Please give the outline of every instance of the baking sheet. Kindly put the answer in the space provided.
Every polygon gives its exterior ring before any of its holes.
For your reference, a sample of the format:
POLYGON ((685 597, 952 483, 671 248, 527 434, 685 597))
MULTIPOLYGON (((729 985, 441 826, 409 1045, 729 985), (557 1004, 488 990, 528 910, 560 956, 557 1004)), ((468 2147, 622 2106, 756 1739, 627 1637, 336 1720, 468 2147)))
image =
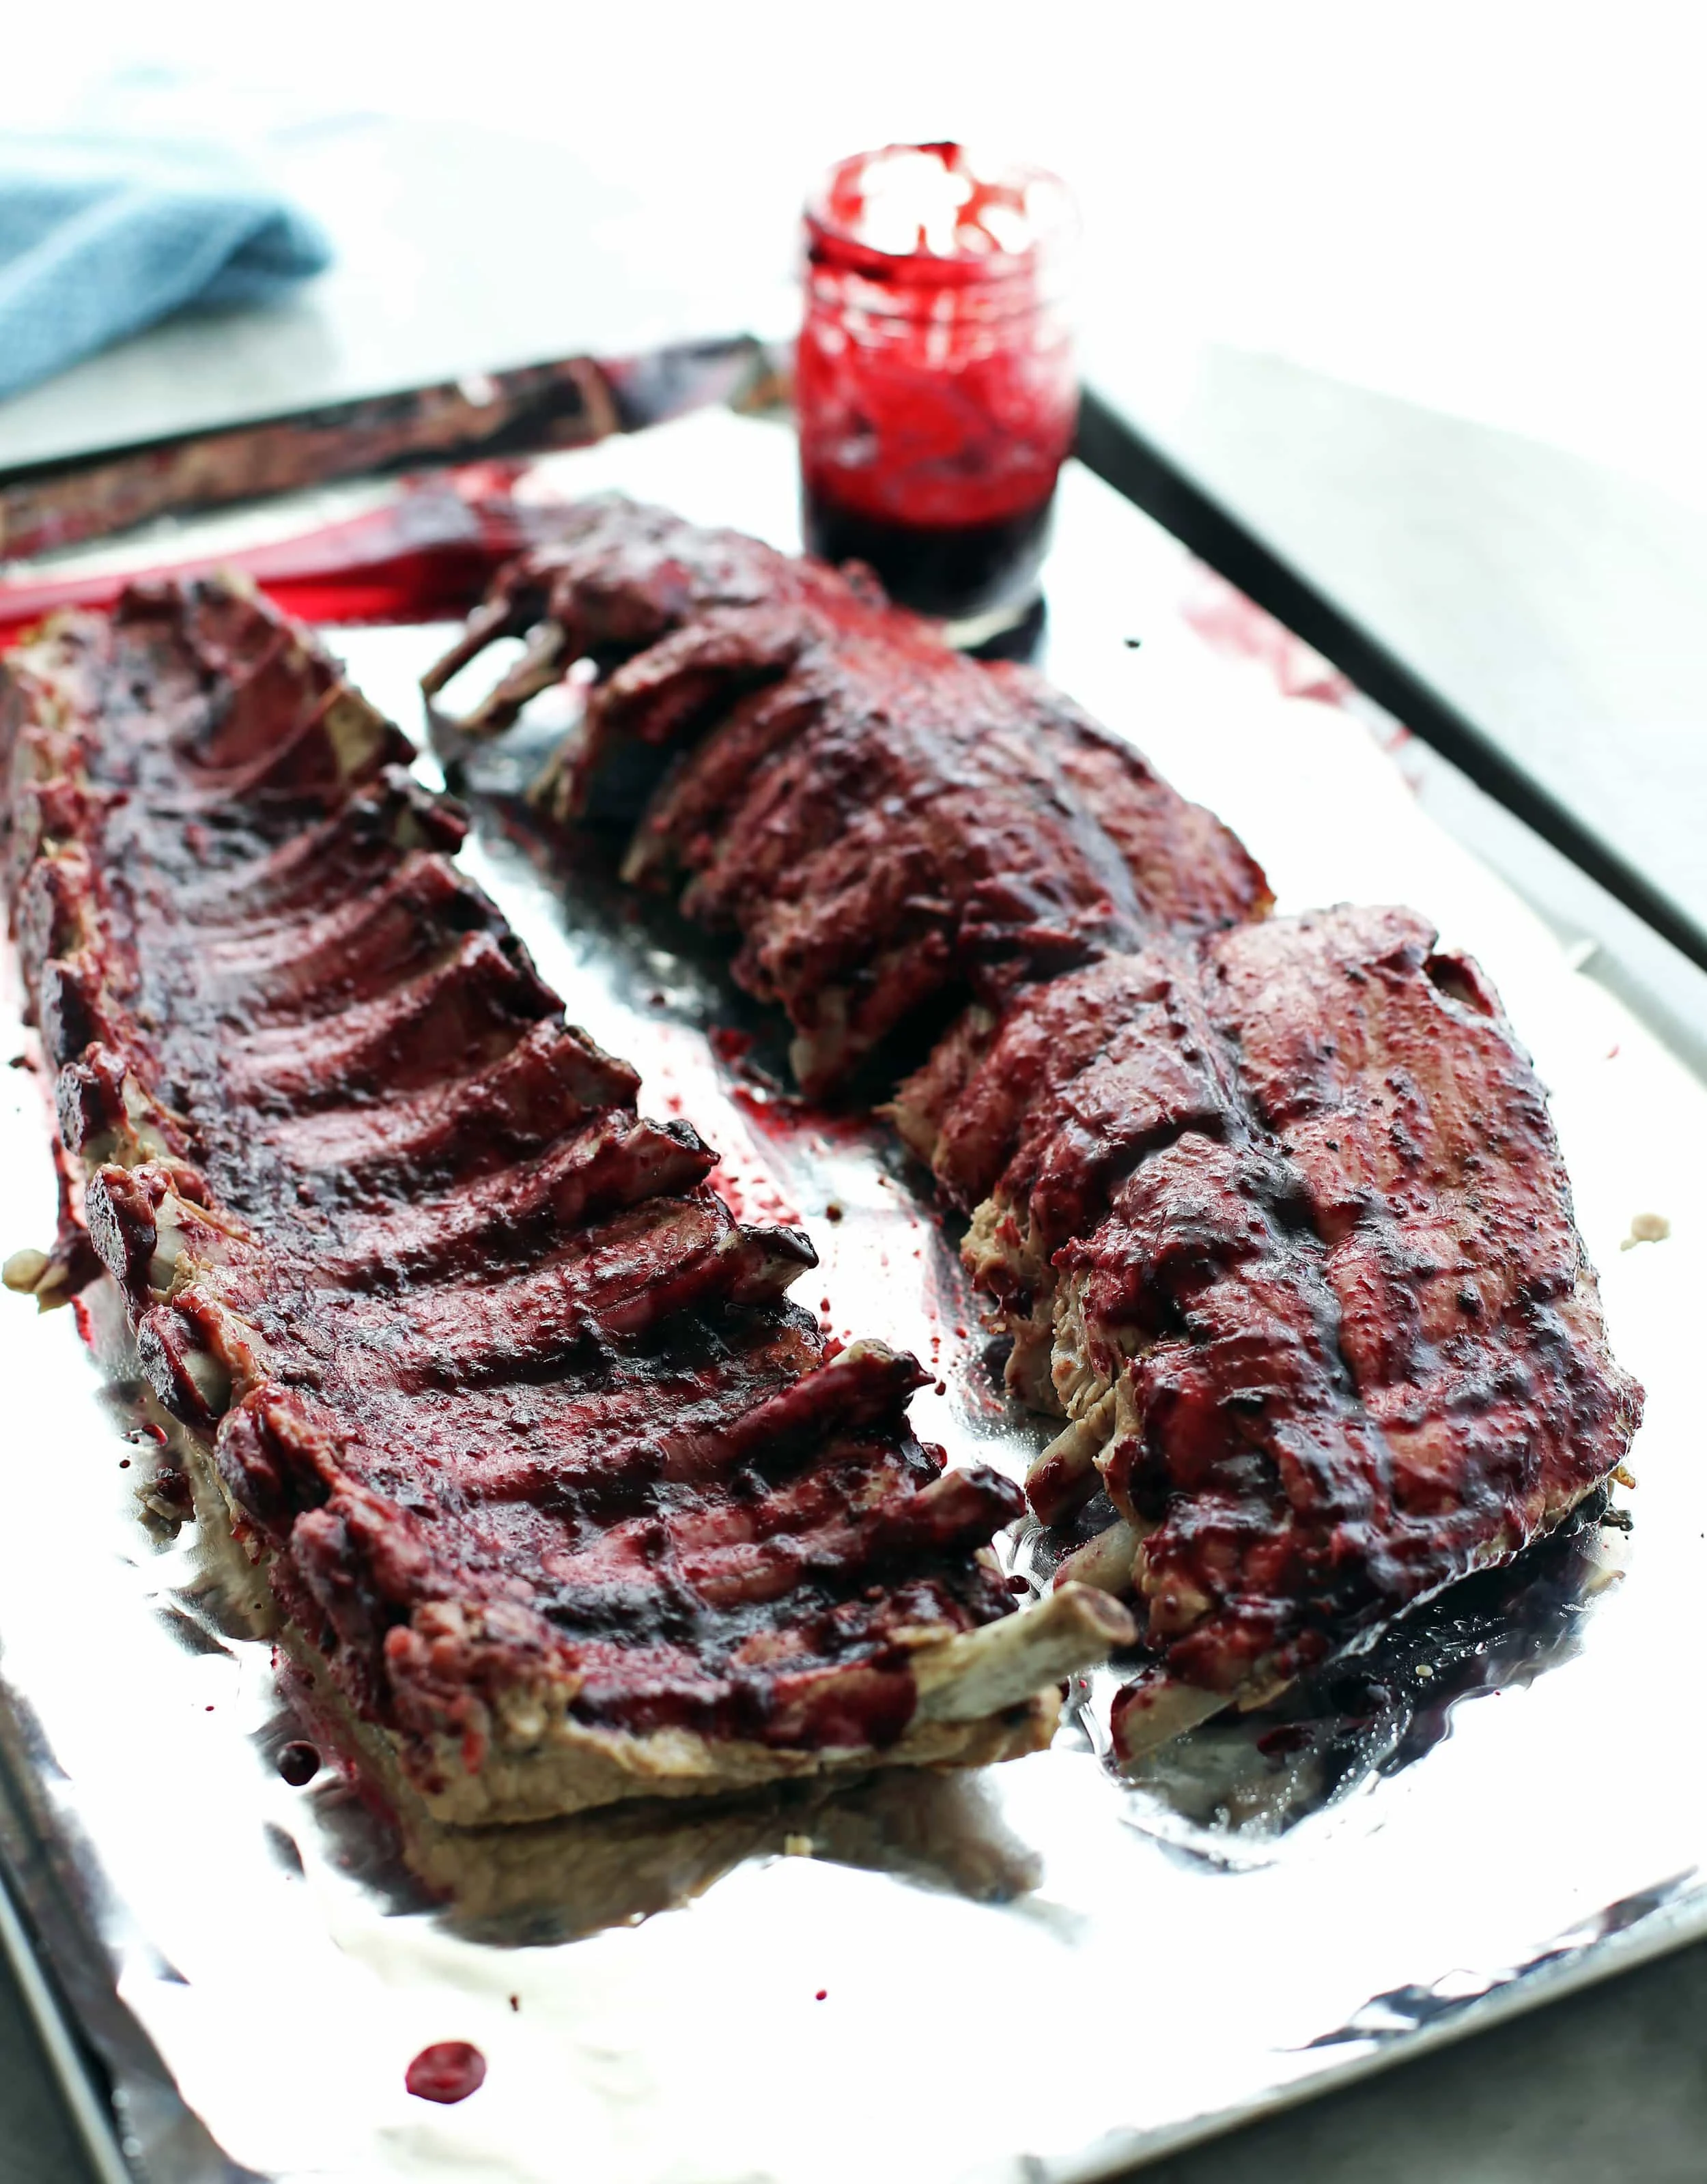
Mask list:
MULTIPOLYGON (((1425 818, 1363 725, 1211 651, 1180 610, 1191 573, 1178 547, 1085 472, 1068 474, 1051 582, 1050 671, 1242 832, 1288 909, 1342 898, 1414 900, 1487 965, 1548 1084, 1619 1354, 1648 1387, 1627 1533, 1595 1526, 1426 1613, 1276 1719, 1198 1731, 1124 1785, 1097 1758, 1102 1684, 1084 1685, 1053 1750, 964 1782, 880 1786, 816 1809, 577 1824, 529 1909, 478 1917, 427 1903, 382 1827, 332 1771, 293 1789, 273 1763, 295 1724, 231 1574, 176 1509, 175 1482, 116 1353, 98 1364, 72 1319, 0 1298, 7 1523, 0 1527, 0 1724, 12 1801, 1 1826, 22 1903, 117 2085, 133 2157, 160 2175, 832 2184, 843 2178, 1087 2180, 1707 1925, 1707 1812, 1694 1737, 1694 1605, 1707 1588, 1707 1490, 1695 1447, 1693 1300, 1702 1293, 1707 1093, 1605 994, 1568 967, 1547 929, 1425 818), (485 2087, 460 2108, 431 2109, 403 2090, 408 2059, 440 2039, 473 2040, 490 2063, 485 2087), (1670 1219, 1665 1241, 1620 1248, 1643 1212, 1670 1219), (711 1883, 692 1903, 642 1917, 684 1880, 711 1883)), ((488 761, 466 864, 498 898, 581 1022, 644 1072, 644 1107, 687 1113, 723 1153, 730 1194, 754 1212, 801 1216, 825 1262, 797 1293, 833 1326, 912 1346, 940 1376, 916 1407, 923 1434, 1019 1471, 1039 1429, 1001 1408, 942 1232, 881 1132, 803 1117, 762 1083, 767 1029, 701 943, 611 891, 593 855, 562 881, 512 798, 520 762, 488 761)), ((792 442, 773 427, 713 415, 541 464, 540 492, 614 483, 792 543, 792 442)), ((22 1068, 0 1073, 0 1242, 45 1241, 53 1220, 42 1084, 22 1068)), ((441 632, 339 631, 332 640, 371 696, 418 729, 413 679, 441 632)), ((3 1059, 27 1050, 11 993, 3 1059)))

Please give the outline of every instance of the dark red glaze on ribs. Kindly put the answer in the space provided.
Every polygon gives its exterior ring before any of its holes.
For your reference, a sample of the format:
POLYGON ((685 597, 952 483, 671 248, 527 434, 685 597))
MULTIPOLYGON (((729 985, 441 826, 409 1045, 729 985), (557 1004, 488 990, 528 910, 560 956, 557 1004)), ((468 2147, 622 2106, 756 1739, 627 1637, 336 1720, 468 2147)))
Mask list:
POLYGON ((483 733, 505 727, 528 697, 590 656, 602 671, 563 776, 566 808, 581 811, 633 781, 634 755, 650 749, 671 762, 641 816, 628 856, 629 877, 684 878, 686 912, 739 939, 735 975, 759 996, 781 1002, 795 1029, 796 1072, 809 1094, 828 1089, 901 1025, 1138 939, 1158 926, 1197 932, 1262 914, 1269 900, 1262 874, 1233 836, 1025 669, 972 661, 946 645, 934 625, 886 604, 868 576, 787 556, 738 533, 701 530, 657 510, 611 498, 582 504, 565 539, 515 564, 426 687, 433 692, 496 636, 527 633, 527 655, 464 727, 483 733))
POLYGON ((1612 1361, 1543 1094, 1481 973, 1467 958, 1436 953, 1434 930, 1413 911, 1342 908, 1114 957, 1021 995, 939 1114, 938 1170, 964 1201, 983 1199, 968 1244, 975 1273, 1017 1324, 1041 1321, 1052 1343, 1051 1396, 1077 1421, 1102 1404, 1094 1467, 1074 1440, 1033 1474, 1033 1502, 1055 1519, 1102 1486, 1143 1539, 1133 1572, 1158 1657, 1180 1680, 1222 1692, 1286 1679, 1381 1617, 1541 1535, 1620 1463, 1640 1418, 1641 1392, 1612 1361))
POLYGON ((678 1730, 782 1751, 886 1749, 914 1715, 912 1649, 1006 1615, 1008 1596, 980 1552, 1019 1503, 993 1472, 946 1474, 905 1421, 918 1365, 863 1345, 825 1362, 823 1337, 784 1292, 815 1257, 799 1231, 743 1227, 704 1181, 716 1158, 689 1126, 639 1116, 634 1072, 573 1028, 495 908, 450 862, 466 822, 400 770, 409 748, 305 639, 247 595, 200 584, 131 591, 113 616, 61 616, 7 663, 0 726, 9 761, 16 929, 95 1245, 126 1295, 147 1377, 170 1410, 214 1440, 220 1477, 288 1616, 324 1658, 356 1714, 396 1736, 406 1769, 430 1791, 453 1749, 475 1770, 516 1693, 566 1693, 573 1720, 637 1736, 678 1730))

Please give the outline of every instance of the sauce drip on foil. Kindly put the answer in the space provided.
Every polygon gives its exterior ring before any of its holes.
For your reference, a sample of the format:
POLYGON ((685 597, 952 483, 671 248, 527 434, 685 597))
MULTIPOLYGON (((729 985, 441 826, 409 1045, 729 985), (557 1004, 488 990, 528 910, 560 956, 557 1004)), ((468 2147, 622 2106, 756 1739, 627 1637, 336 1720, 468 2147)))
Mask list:
POLYGON ((405 2087, 412 2096, 442 2104, 454 2104, 466 2099, 480 2088, 487 2075, 487 2061, 479 2048, 466 2042, 453 2041, 432 2044, 418 2053, 405 2071, 405 2087))

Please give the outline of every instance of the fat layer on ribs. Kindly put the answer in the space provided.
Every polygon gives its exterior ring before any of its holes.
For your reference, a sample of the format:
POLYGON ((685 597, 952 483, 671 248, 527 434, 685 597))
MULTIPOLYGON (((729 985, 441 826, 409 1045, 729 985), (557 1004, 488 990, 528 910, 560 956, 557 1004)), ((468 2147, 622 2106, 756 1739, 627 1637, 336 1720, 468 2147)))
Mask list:
POLYGON ((1620 1464, 1640 1418, 1641 1391, 1613 1362, 1543 1093, 1481 972, 1409 910, 1342 908, 1115 956, 1019 995, 1000 1024, 968 1034, 901 1095, 948 1195, 973 1210, 964 1251, 970 1272, 1015 1334, 1012 1373, 1027 1398, 1068 1420, 1027 1482, 1036 1513, 1062 1523, 1105 1489, 1116 1519, 1063 1564, 1063 1576, 1136 1596, 1156 1670, 1129 1686, 1116 1710, 1116 1743, 1130 1754, 1231 1699, 1251 1705, 1400 1608, 1545 1534, 1620 1464))
POLYGON ((112 616, 60 616, 7 660, 0 694, 15 933, 56 1089, 70 1197, 59 1250, 23 1277, 51 1301, 92 1270, 81 1223, 123 1295, 148 1382, 201 1440, 237 1534, 265 1564, 290 1635, 352 1725, 448 1821, 522 1819, 642 1794, 678 1795, 873 1763, 971 1763, 1033 1748, 1048 1735, 1056 1680, 1130 1633, 1126 1613, 1091 1592, 1016 1617, 988 1549, 1018 1497, 994 1472, 946 1473, 905 1418, 920 1368, 873 1344, 828 1357, 816 1325, 784 1293, 814 1256, 798 1231, 741 1226, 706 1180, 717 1158, 687 1125, 639 1117, 635 1073, 570 1024, 499 913, 451 862, 466 822, 403 771, 410 749, 301 633, 238 588, 214 583, 132 588, 112 616))
POLYGON ((1200 932, 1261 915, 1269 900, 1263 875, 1230 833, 1026 669, 970 660, 946 646, 935 626, 887 604, 868 576, 785 555, 736 532, 699 529, 664 511, 611 497, 580 504, 561 540, 510 566, 459 644, 426 680, 431 695, 499 636, 525 636, 524 658, 460 725, 469 733, 495 733, 533 696, 590 658, 600 672, 555 778, 561 809, 572 813, 650 792, 628 850, 629 878, 683 883, 687 913, 739 939, 734 973, 750 990, 788 1011, 796 1075, 809 1095, 828 1090, 901 1026, 934 1022, 968 994, 989 999, 1160 928, 1200 932))

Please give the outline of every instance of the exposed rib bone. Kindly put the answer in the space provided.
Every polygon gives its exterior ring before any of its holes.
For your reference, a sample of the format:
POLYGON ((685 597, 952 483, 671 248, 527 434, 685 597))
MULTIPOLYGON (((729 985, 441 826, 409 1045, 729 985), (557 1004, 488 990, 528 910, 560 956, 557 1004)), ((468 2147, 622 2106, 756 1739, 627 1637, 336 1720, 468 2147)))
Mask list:
POLYGON ((508 595, 491 599, 474 610, 457 643, 421 677, 421 687, 427 696, 437 695, 460 670, 499 638, 519 633, 532 617, 532 611, 508 595))
POLYGON ((1146 1535, 1145 1530, 1120 1518, 1064 1558, 1057 1569, 1054 1584, 1083 1583, 1116 1595, 1130 1595, 1135 1585, 1135 1563, 1146 1535))
POLYGON ((8 1290, 20 1294, 37 1294, 53 1264, 49 1254, 36 1247, 25 1247, 13 1252, 0 1268, 0 1280, 8 1290))
POLYGON ((479 738, 496 734, 511 724, 528 701, 558 682, 568 664, 564 632, 552 623, 541 623, 530 633, 523 655, 480 703, 455 725, 463 735, 479 738))
POLYGON ((1156 1677, 1130 1685, 1117 1697, 1113 1719, 1115 1758, 1126 1766, 1227 1709, 1234 1702, 1233 1695, 1193 1687, 1165 1677, 1156 1677))
POLYGON ((1111 1389, 1082 1418, 1074 1420, 1038 1455, 1024 1481, 1028 1498, 1040 1520, 1052 1525, 1063 1522, 1089 1500, 1101 1484, 1095 1460, 1115 1428, 1116 1392, 1111 1389))
POLYGON ((1130 1613, 1108 1595, 1090 1587, 1070 1585, 1053 1592, 1035 1608, 917 1652, 912 1663, 921 1717, 938 1720, 971 1720, 1018 1703, 1037 1689, 1107 1658, 1110 1652, 1133 1642, 1137 1632, 1130 1613))

